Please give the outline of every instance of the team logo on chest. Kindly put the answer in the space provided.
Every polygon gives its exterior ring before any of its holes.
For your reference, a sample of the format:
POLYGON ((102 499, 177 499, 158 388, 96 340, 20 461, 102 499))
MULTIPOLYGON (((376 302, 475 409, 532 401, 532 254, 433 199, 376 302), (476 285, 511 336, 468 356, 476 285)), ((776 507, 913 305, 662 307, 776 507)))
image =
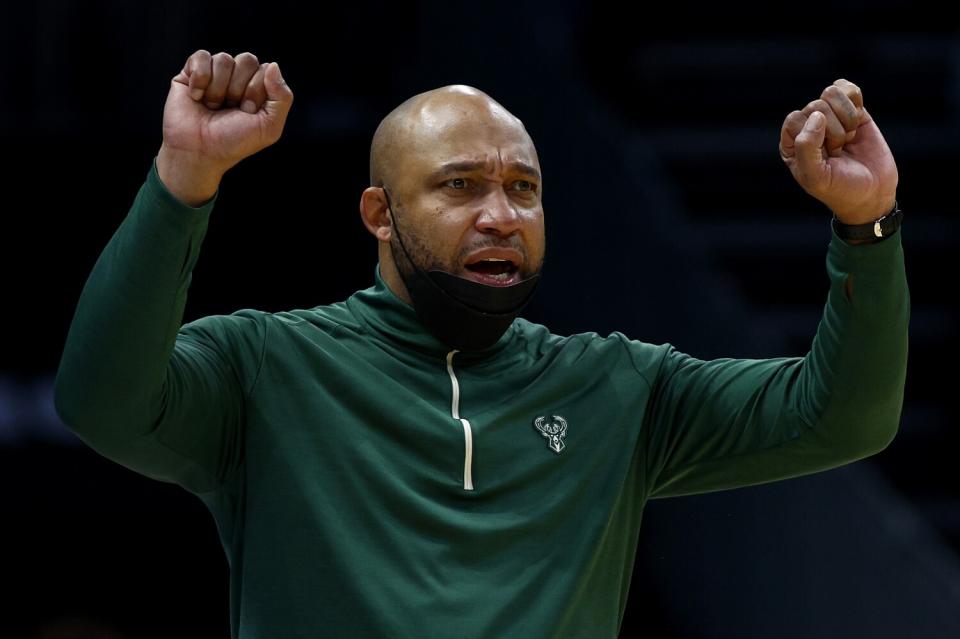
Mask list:
POLYGON ((551 417, 539 416, 535 418, 534 423, 535 428, 547 439, 548 447, 559 455, 565 447, 564 438, 566 436, 568 427, 565 419, 559 415, 552 415, 551 417))

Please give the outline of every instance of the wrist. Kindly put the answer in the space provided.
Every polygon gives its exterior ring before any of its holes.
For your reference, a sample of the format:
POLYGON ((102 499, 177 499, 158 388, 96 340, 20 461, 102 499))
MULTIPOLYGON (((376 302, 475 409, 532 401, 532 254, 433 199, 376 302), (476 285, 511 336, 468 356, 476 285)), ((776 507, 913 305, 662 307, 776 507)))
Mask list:
POLYGON ((188 206, 196 207, 210 200, 216 194, 224 172, 207 160, 194 154, 176 150, 162 144, 156 159, 157 174, 163 184, 172 195, 188 206))
POLYGON ((858 205, 854 208, 844 209, 832 209, 833 214, 839 223, 849 226, 867 224, 871 224, 875 221, 894 211, 897 201, 895 195, 891 195, 876 203, 858 205))
POLYGON ((849 244, 875 243, 885 239, 897 231, 901 225, 903 214, 895 200, 888 211, 864 223, 853 224, 845 222, 835 214, 831 221, 832 227, 837 236, 849 244))

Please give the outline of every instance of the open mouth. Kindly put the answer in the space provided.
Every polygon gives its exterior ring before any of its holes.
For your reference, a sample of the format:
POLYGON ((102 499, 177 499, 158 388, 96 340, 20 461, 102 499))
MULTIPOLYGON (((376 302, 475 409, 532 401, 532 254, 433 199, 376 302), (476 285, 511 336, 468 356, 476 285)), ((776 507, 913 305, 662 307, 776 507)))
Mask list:
POLYGON ((519 267, 512 260, 497 258, 487 258, 465 265, 467 278, 484 284, 496 286, 507 286, 519 281, 519 267))

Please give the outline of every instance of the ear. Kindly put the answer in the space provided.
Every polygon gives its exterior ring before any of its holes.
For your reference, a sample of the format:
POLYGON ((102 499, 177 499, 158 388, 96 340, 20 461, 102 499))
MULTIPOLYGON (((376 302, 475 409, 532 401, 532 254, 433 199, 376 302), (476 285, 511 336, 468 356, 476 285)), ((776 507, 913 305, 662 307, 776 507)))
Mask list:
POLYGON ((388 208, 386 198, 381 187, 369 187, 362 192, 359 206, 361 218, 367 229, 381 242, 389 242, 392 235, 392 213, 388 208))

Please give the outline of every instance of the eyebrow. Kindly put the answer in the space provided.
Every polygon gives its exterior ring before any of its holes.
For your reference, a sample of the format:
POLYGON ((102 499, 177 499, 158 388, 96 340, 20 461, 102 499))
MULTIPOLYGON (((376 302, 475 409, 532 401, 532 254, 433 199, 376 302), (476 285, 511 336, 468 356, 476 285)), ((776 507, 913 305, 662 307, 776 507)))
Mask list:
MULTIPOLYGON (((456 161, 442 165, 437 171, 432 174, 431 178, 435 179, 450 174, 468 172, 472 172, 483 169, 487 164, 483 161, 456 161)), ((538 182, 542 181, 539 171, 531 165, 521 161, 514 161, 506 164, 506 167, 516 172, 532 177, 538 182)))

